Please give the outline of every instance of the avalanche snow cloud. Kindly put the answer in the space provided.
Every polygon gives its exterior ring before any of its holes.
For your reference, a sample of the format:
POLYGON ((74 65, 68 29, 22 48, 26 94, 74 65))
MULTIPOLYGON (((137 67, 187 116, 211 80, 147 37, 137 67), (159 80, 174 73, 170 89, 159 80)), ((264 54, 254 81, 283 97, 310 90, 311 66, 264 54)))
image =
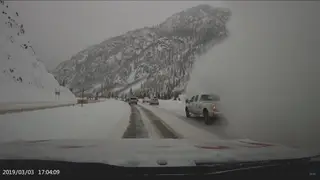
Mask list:
POLYGON ((220 95, 229 124, 229 131, 248 138, 283 143, 288 145, 319 149, 320 135, 320 115, 319 111, 320 95, 320 69, 320 48, 320 21, 316 19, 320 14, 320 2, 226 2, 225 6, 231 10, 232 16, 226 25, 230 35, 221 44, 217 45, 207 54, 196 61, 187 90, 188 96, 199 91, 214 92, 220 95))
POLYGON ((48 73, 42 62, 38 60, 29 40, 27 39, 25 30, 23 25, 19 18, 19 13, 11 10, 11 7, 2 1, 1 0, 0 7, 0 69, 0 103, 15 103, 59 101, 71 102, 75 102, 75 97, 68 89, 61 87, 52 75, 48 73), (60 91, 60 96, 58 100, 55 95, 55 91, 60 91))

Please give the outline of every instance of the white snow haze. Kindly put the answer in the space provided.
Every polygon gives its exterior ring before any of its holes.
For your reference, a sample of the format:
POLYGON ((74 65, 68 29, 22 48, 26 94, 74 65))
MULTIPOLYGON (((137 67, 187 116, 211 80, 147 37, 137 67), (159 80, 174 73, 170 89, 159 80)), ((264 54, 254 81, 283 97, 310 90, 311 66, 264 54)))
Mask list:
POLYGON ((232 15, 227 25, 230 36, 205 55, 200 57, 196 62, 187 89, 187 96, 199 91, 216 93, 220 95, 226 118, 229 124, 228 131, 246 138, 282 143, 293 146, 300 146, 314 148, 319 148, 320 136, 320 114, 318 109, 320 101, 320 69, 320 48, 320 22, 317 18, 320 14, 320 2, 248 2, 241 1, 237 2, 226 2, 224 6, 230 8, 232 15))

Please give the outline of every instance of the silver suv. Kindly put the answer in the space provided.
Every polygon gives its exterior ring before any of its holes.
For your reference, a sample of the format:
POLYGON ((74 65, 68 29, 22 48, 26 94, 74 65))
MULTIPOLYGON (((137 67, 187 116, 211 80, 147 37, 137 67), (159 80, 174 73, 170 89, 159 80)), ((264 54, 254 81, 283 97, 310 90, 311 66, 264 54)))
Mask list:
POLYGON ((136 97, 131 97, 128 102, 130 104, 137 104, 138 102, 138 98, 136 97))
POLYGON ((158 98, 155 97, 149 100, 149 105, 159 105, 159 103, 158 98))
POLYGON ((222 113, 220 112, 221 106, 220 102, 220 98, 218 95, 212 94, 200 94, 193 96, 189 101, 187 98, 186 103, 185 112, 187 117, 189 117, 192 115, 199 116, 204 118, 206 124, 211 124, 213 119, 214 119, 218 118, 222 116, 222 113))

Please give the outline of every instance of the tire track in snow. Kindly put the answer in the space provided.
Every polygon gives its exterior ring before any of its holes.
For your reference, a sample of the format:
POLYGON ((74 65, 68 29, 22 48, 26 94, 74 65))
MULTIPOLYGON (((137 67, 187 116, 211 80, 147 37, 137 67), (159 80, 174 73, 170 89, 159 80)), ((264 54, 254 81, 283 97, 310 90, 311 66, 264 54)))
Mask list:
POLYGON ((159 117, 156 115, 150 110, 140 105, 139 106, 141 109, 145 114, 151 122, 151 123, 159 130, 157 131, 161 133, 159 135, 163 138, 173 139, 177 139, 182 138, 159 117))
POLYGON ((142 111, 140 107, 138 107, 136 108, 140 111, 141 117, 141 118, 148 132, 150 140, 151 139, 159 139, 161 138, 159 130, 156 128, 148 118, 144 112, 145 111, 142 111))
POLYGON ((149 136, 148 131, 147 131, 141 118, 141 115, 139 111, 135 105, 130 105, 131 107, 131 111, 129 124, 127 128, 122 137, 123 138, 148 138, 149 136))

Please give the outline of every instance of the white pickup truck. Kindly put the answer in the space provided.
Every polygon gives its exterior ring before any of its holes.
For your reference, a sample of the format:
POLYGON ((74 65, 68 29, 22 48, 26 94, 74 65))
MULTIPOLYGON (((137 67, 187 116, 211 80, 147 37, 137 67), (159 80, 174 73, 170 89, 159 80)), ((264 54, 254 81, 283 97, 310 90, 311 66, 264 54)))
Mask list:
POLYGON ((218 95, 212 94, 200 94, 193 96, 190 100, 186 99, 186 105, 185 109, 186 117, 191 117, 191 114, 197 116, 204 117, 205 122, 207 125, 212 123, 214 119, 215 119, 222 115, 223 114, 219 111, 220 109, 220 98, 218 95))

